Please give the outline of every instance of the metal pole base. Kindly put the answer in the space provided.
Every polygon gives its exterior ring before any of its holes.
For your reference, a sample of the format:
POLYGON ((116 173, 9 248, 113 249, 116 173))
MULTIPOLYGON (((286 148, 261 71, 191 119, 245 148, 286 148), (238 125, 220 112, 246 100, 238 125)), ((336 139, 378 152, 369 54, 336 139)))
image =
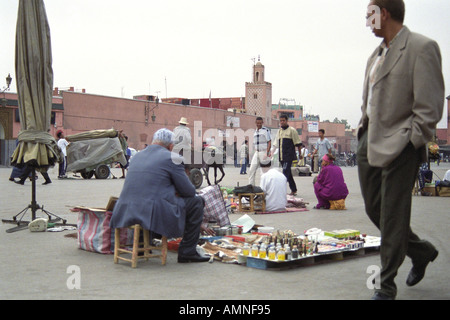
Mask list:
MULTIPOLYGON (((66 224, 67 220, 63 219, 60 217, 46 210, 42 207, 37 204, 30 204, 16 215, 14 216, 13 216, 12 220, 7 220, 5 219, 1 221, 4 223, 10 223, 17 224, 17 226, 10 229, 7 229, 6 232, 9 233, 15 232, 21 230, 28 229, 28 224, 32 221, 22 221, 23 218, 26 213, 29 209, 38 209, 45 213, 46 214, 48 218, 48 222, 56 223, 57 222, 62 220, 62 223, 56 224, 59 225, 69 225, 67 224, 66 224), (19 215, 21 215, 19 219, 17 219, 19 215), (52 219, 53 216, 56 219, 52 219)), ((75 226, 76 228, 76 225, 70 225, 71 226, 75 226)), ((35 210, 34 213, 36 212, 35 210)))

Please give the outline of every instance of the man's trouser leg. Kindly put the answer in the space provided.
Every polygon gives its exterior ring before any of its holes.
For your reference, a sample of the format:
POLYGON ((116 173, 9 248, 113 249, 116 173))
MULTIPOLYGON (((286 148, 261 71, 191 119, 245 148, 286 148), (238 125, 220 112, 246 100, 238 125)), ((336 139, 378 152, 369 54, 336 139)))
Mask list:
POLYGON ((292 163, 292 161, 281 161, 282 166, 283 170, 283 173, 287 179, 291 192, 297 192, 297 189, 296 184, 292 175, 291 167, 292 163))
POLYGON ((41 174, 45 180, 46 183, 51 183, 51 180, 47 171, 43 171, 42 173, 41 171, 41 174))
POLYGON ((185 204, 186 216, 185 229, 184 234, 179 246, 178 254, 184 256, 189 256, 197 254, 196 248, 199 238, 200 232, 200 228, 203 218, 203 214, 204 204, 203 199, 199 196, 196 196, 188 198, 184 198, 185 204))
POLYGON ((380 257, 381 261, 381 287, 378 291, 390 296, 396 296, 397 291, 394 279, 399 268, 407 254, 413 261, 420 261, 429 257, 434 251, 434 247, 428 242, 420 239, 412 231, 410 227, 412 192, 419 164, 419 154, 410 142, 399 156, 390 164, 384 168, 370 166, 367 157, 367 132, 365 132, 359 142, 357 155, 359 176, 361 189, 365 204, 366 211, 371 221, 379 228, 381 235, 380 257))
POLYGON ((259 166, 260 168, 262 163, 264 165, 269 163, 271 159, 267 157, 267 151, 255 151, 255 152, 252 158, 250 167, 249 172, 249 184, 255 185, 255 181, 256 173, 258 169, 259 166))
POLYGON ((62 177, 65 173, 65 157, 63 157, 63 159, 61 163, 59 163, 58 170, 58 177, 62 177))
POLYGON ((255 151, 251 161, 249 172, 249 184, 254 185, 255 185, 255 180, 256 172, 259 166, 259 156, 257 151, 255 151))
POLYGON ((30 177, 31 180, 31 178, 32 168, 28 166, 25 166, 22 174, 20 177, 20 182, 23 183, 24 183, 27 178, 30 177))

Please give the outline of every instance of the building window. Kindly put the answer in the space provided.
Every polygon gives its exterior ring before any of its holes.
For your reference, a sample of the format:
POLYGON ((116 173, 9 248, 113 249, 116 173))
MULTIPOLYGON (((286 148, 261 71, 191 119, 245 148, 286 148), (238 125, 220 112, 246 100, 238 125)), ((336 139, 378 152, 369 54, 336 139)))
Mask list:
POLYGON ((258 97, 257 93, 254 93, 253 97, 255 98, 253 99, 258 99, 258 97))

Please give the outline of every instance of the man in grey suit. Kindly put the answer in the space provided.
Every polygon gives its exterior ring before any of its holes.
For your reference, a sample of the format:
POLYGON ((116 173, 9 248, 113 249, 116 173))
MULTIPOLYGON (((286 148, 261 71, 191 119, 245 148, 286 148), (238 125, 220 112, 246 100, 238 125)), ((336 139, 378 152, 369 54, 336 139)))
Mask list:
POLYGON ((381 265, 380 286, 376 289, 372 299, 395 299, 397 290, 394 279, 406 255, 411 258, 413 266, 407 278, 407 286, 416 285, 424 276, 427 265, 437 257, 439 251, 429 242, 421 239, 410 229, 412 191, 420 163, 426 161, 425 145, 432 137, 432 133, 442 116, 444 100, 444 85, 442 71, 440 50, 436 42, 416 33, 411 32, 403 23, 405 8, 403 0, 373 0, 369 3, 367 21, 375 35, 384 39, 368 60, 364 85, 362 115, 358 128, 359 145, 357 155, 360 184, 367 214, 371 220, 380 230, 382 240, 380 251, 381 265))
POLYGON ((204 203, 202 198, 196 195, 196 191, 185 172, 182 158, 177 154, 171 152, 173 148, 173 133, 166 129, 160 129, 154 134, 152 144, 134 156, 131 162, 122 191, 114 208, 110 226, 114 228, 127 227, 138 223, 145 229, 169 238, 176 237, 182 237, 178 252, 178 262, 200 262, 209 261, 208 257, 202 257, 197 253, 196 248, 199 237, 203 214, 204 203))

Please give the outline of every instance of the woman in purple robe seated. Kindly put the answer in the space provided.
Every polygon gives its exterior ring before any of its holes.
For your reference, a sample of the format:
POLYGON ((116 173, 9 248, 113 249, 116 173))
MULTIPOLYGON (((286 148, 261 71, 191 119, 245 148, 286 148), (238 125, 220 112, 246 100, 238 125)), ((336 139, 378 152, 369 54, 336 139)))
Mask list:
POLYGON ((317 209, 323 208, 328 209, 330 208, 330 201, 341 200, 345 200, 349 192, 345 183, 343 175, 341 168, 334 164, 335 157, 327 153, 322 159, 322 169, 317 177, 317 181, 314 182, 314 189, 316 196, 318 200, 318 204, 314 207, 317 209))

